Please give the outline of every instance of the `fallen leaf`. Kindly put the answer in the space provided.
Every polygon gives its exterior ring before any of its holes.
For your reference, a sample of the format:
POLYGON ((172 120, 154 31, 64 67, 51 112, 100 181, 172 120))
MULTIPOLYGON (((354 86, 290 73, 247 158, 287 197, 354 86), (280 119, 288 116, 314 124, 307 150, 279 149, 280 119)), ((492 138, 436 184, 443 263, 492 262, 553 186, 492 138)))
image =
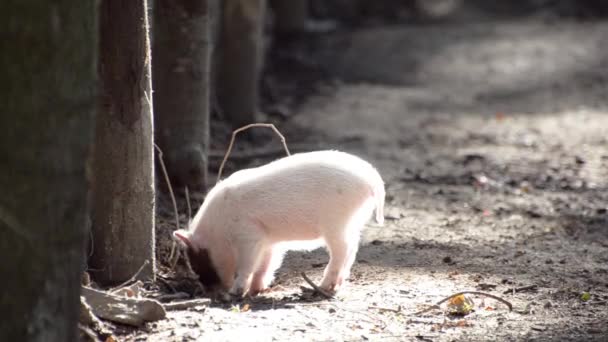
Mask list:
POLYGON ((464 316, 472 312, 473 308, 473 301, 469 298, 464 295, 460 295, 454 297, 449 300, 447 305, 448 313, 454 315, 460 315, 464 316))
POLYGON ((464 320, 460 320, 453 324, 454 327, 467 327, 471 325, 468 321, 464 320))

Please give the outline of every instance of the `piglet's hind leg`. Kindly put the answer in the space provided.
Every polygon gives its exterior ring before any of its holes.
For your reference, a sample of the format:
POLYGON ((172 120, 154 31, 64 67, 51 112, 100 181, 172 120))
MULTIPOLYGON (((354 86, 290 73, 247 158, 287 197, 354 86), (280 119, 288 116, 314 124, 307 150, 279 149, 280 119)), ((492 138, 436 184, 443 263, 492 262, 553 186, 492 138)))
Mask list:
POLYGON ((331 239, 326 239, 327 246, 330 256, 329 262, 324 272, 324 276, 321 282, 320 287, 332 293, 336 292, 343 282, 343 278, 342 271, 348 257, 348 249, 349 251, 348 241, 342 236, 331 239))

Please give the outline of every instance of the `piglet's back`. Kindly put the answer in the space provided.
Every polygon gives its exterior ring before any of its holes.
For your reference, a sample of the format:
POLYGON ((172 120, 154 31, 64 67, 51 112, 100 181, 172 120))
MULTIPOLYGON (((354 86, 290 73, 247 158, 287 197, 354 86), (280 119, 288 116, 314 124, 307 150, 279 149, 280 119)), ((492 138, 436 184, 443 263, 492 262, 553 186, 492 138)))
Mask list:
POLYGON ((237 172, 224 181, 226 195, 234 207, 239 209, 240 214, 261 223, 271 234, 279 239, 314 239, 319 237, 328 226, 343 224, 366 202, 380 196, 384 201, 384 186, 380 176, 373 166, 358 157, 338 151, 320 151, 296 154, 253 169, 248 169, 237 172))

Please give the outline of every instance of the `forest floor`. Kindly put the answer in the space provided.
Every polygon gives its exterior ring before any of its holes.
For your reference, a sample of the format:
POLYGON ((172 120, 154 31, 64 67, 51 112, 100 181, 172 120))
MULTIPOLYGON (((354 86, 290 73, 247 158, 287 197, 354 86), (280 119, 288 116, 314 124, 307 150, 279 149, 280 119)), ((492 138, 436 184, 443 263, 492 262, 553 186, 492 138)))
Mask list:
MULTIPOLYGON (((239 304, 215 303, 185 311, 170 311, 167 318, 138 330, 125 329, 118 337, 128 341, 268 341, 307 340, 313 341, 408 340, 414 341, 537 340, 608 341, 608 49, 608 22, 568 20, 544 14, 510 17, 466 13, 446 21, 422 24, 371 24, 320 35, 275 53, 269 62, 277 64, 265 78, 265 92, 277 88, 277 105, 268 111, 294 151, 317 149, 338 149, 357 154, 376 166, 386 181, 387 196, 385 226, 370 225, 364 230, 360 249, 350 282, 335 299, 311 301, 299 288, 306 285, 299 273, 303 271, 318 283, 328 256, 324 250, 289 253, 277 274, 275 291, 239 304), (491 298, 473 295, 475 312, 462 317, 449 316, 442 308, 416 313, 452 294, 467 290, 484 291, 501 297, 513 304, 513 311, 491 298)), ((280 146, 275 139, 263 145, 242 145, 228 171, 263 163, 280 156, 280 146), (275 155, 247 159, 248 147, 256 151, 270 149, 275 155)), ((170 231, 174 228, 171 209, 159 208, 159 256, 167 251, 170 231)), ((228 138, 216 139, 215 166, 228 138)), ((193 194, 195 205, 201 202, 202 194, 193 194)))

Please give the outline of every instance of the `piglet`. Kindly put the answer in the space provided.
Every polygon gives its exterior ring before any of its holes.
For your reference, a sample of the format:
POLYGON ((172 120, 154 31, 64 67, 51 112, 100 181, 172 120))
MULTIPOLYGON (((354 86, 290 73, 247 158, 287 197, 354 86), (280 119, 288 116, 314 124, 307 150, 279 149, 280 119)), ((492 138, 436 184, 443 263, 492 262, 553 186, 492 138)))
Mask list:
POLYGON ((383 224, 383 211, 385 192, 383 180, 375 168, 367 162, 353 155, 336 151, 318 151, 292 155, 259 167, 237 171, 211 189, 187 230, 176 230, 173 236, 185 246, 193 271, 198 274, 201 282, 209 290, 225 289, 233 296, 255 295, 268 289, 276 270, 281 264, 284 252, 289 249, 309 249, 325 245, 330 256, 320 287, 331 293, 335 293, 348 277, 357 253, 361 230, 375 209, 375 219, 379 224, 383 224))

